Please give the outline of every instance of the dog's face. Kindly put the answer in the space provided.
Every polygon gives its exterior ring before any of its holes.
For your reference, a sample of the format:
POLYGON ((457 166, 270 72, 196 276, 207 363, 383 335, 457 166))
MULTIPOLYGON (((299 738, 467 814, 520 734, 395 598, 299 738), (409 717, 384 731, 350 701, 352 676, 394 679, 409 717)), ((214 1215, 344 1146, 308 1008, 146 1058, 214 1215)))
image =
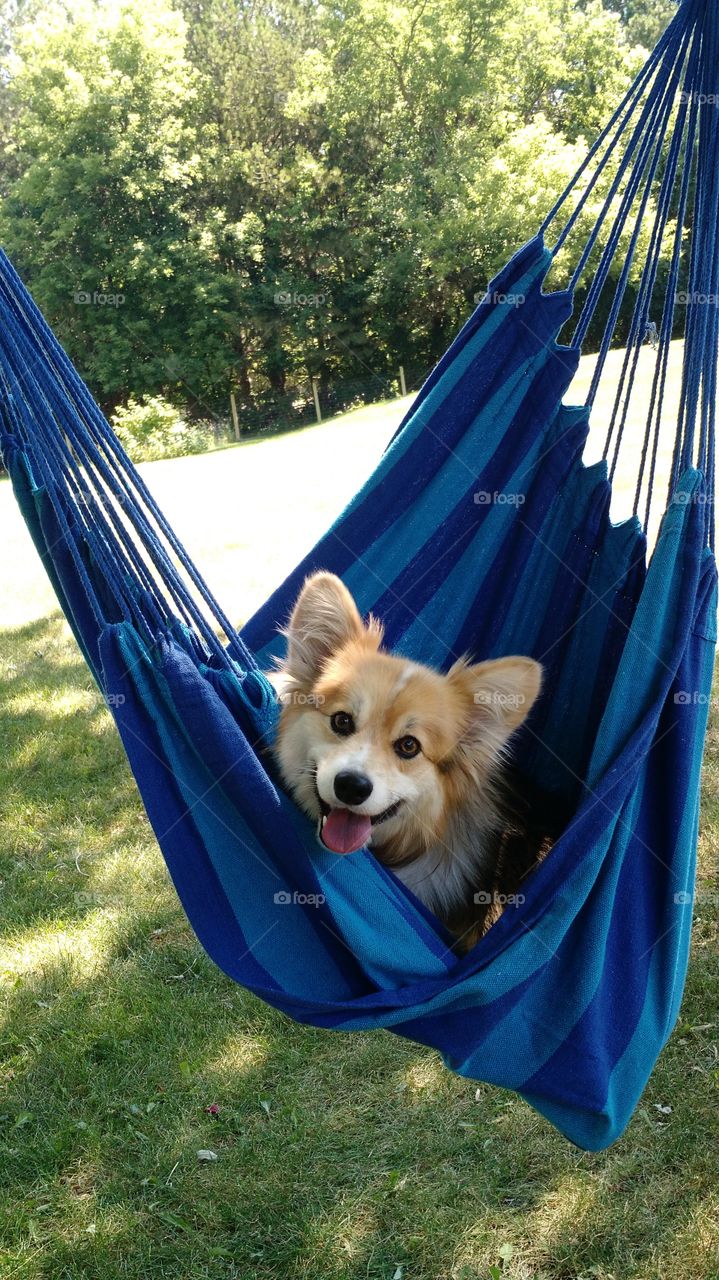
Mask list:
POLYGON ((318 823, 318 837, 327 848, 344 855, 369 844, 392 863, 417 855, 440 837, 449 812, 463 801, 466 790, 489 786, 507 740, 526 716, 539 691, 541 668, 529 658, 508 658, 472 666, 460 661, 445 675, 404 658, 381 651, 382 628, 371 619, 366 626, 345 586, 334 575, 319 573, 307 580, 290 619, 281 717, 276 752, 284 780, 303 809, 318 823))

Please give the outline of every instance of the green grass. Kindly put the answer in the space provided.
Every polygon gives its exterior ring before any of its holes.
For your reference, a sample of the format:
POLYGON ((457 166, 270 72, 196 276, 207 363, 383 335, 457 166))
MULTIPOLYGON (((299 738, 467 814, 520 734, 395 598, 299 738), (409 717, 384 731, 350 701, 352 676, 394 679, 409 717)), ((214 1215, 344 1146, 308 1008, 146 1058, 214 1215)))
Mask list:
MULTIPOLYGON (((704 777, 700 884, 691 968, 680 1024, 663 1054, 626 1136, 607 1154, 581 1154, 512 1094, 450 1076, 434 1054, 382 1032, 345 1036, 297 1026, 223 978, 199 948, 176 901, 112 725, 63 622, 34 589, 23 599, 4 598, 0 611, 0 758, 4 762, 0 816, 0 992, 0 1276, 5 1280, 404 1280, 612 1280, 719 1280, 719 1026, 716 851, 719 840, 719 725, 713 712, 704 777), (215 1151, 217 1161, 198 1160, 202 1149, 215 1151)), ((327 487, 329 430, 307 435, 301 452, 311 455, 303 499, 311 509, 290 546, 284 547, 285 472, 300 463, 291 439, 153 466, 181 513, 192 484, 201 493, 218 478, 213 457, 238 459, 234 480, 277 536, 254 572, 261 583, 312 534, 312 524, 348 495, 327 487), (263 468, 281 476, 264 514, 256 491, 263 468), (320 456, 325 469, 315 492, 310 484, 320 456), (252 462, 253 449, 276 453, 252 462)), ((240 501, 233 537, 208 527, 210 500, 184 520, 229 589, 248 532, 240 501)), ((388 405, 353 420, 365 428, 357 460, 390 433, 399 411, 388 405)), ((7 486, 0 486, 0 524, 27 567, 35 564, 14 524, 7 486)), ((238 618, 251 608, 253 585, 231 595, 238 618)))

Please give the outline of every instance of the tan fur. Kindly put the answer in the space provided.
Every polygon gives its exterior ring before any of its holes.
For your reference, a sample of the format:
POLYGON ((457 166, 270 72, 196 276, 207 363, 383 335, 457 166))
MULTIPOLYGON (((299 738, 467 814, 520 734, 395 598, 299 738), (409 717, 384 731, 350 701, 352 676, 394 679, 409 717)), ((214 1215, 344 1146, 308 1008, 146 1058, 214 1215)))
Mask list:
POLYGON ((372 828, 371 848, 377 858, 396 872, 422 901, 452 928, 462 933, 478 916, 473 895, 491 885, 504 821, 495 792, 509 738, 525 719, 540 690, 541 666, 527 657, 509 657, 473 665, 461 659, 445 674, 382 650, 382 628, 373 618, 364 624, 348 591, 336 576, 320 572, 306 581, 289 622, 287 655, 280 674, 283 707, 275 750, 284 782, 302 808, 321 826, 322 804, 338 807, 332 784, 339 769, 357 769, 373 781, 372 795, 351 811, 376 818, 399 801, 398 811, 372 828), (351 713, 356 729, 349 737, 338 737, 329 723, 334 712, 351 713), (394 745, 408 734, 420 741, 422 751, 413 759, 401 759, 394 745))

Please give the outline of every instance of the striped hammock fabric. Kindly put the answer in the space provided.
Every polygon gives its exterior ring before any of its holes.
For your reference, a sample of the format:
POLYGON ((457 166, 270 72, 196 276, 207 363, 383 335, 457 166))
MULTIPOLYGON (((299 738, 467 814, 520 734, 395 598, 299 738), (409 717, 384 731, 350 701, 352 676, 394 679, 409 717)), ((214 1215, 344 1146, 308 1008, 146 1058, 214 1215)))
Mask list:
POLYGON ((575 1144, 599 1150, 621 1135, 678 1015, 689 949, 701 760, 716 638, 716 569, 712 545, 718 308, 705 300, 719 295, 719 9, 714 0, 686 0, 541 231, 511 259, 426 383, 367 484, 305 560, 238 635, 208 590, 6 258, 0 262, 0 441, 20 506, 75 635, 113 714, 169 871, 198 939, 226 974, 298 1021, 341 1031, 383 1027, 438 1050, 453 1071, 516 1090, 575 1144), (278 635, 306 573, 321 566, 341 575, 362 608, 383 619, 388 643, 402 653, 445 668, 463 652, 480 658, 529 653, 545 665, 546 691, 516 743, 517 766, 566 816, 560 837, 521 895, 470 953, 458 959, 442 926, 368 850, 341 859, 318 846, 309 823, 279 787, 267 749, 278 718, 274 693, 262 673, 282 645, 278 635), (654 361, 641 456, 635 467, 635 515, 618 525, 610 520, 611 479, 619 476, 639 356, 654 361), (582 459, 593 401, 620 335, 621 369, 603 460, 586 467, 582 459), (592 317, 604 317, 595 375, 584 404, 564 404, 592 317), (669 341, 682 332, 683 360, 678 413, 666 420, 669 341), (560 254, 576 263, 567 288, 553 291, 546 278, 560 254), (658 505, 665 509, 650 558, 644 533, 658 505), (672 455, 665 485, 658 480, 666 435, 672 455))

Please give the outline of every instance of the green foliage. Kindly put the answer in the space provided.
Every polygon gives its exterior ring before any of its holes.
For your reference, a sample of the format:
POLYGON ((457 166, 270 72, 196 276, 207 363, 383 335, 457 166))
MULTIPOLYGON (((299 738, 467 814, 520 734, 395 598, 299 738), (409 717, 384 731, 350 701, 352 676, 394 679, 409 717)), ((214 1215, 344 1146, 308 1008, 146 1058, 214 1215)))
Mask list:
POLYGON ((121 443, 133 461, 149 461, 187 455, 204 451, 212 445, 214 438, 212 426, 201 422, 189 422, 178 412, 177 408, 157 395, 138 401, 132 396, 124 406, 119 406, 112 418, 112 425, 121 443))
POLYGON ((641 0, 621 7, 590 0, 420 0, 344 0, 326 7, 304 0, 181 0, 177 9, 167 0, 25 1, 4 22, 5 74, 0 76, 0 132, 10 139, 0 163, 0 237, 106 410, 138 396, 159 396, 184 406, 189 419, 227 411, 230 390, 236 395, 244 430, 298 415, 307 408, 310 378, 318 377, 326 409, 337 410, 356 399, 358 382, 381 396, 403 363, 411 385, 428 370, 508 254, 533 233, 641 61, 640 38, 659 24, 664 0, 641 0))
POLYGON ((618 14, 625 26, 630 44, 641 46, 648 51, 652 48, 676 12, 678 0, 604 0, 605 8, 618 14))
POLYGON ((193 189, 200 179, 202 135, 191 115, 197 96, 197 77, 184 56, 186 32, 183 17, 160 3, 77 9, 71 22, 58 11, 44 24, 23 28, 17 37, 9 91, 18 108, 16 144, 23 157, 23 171, 6 198, 2 218, 2 238, 65 342, 104 401, 111 403, 128 391, 143 395, 183 379, 193 402, 199 405, 216 376, 204 354, 224 341, 224 327, 217 310, 224 300, 221 278, 215 270, 213 236, 195 220, 193 189))

